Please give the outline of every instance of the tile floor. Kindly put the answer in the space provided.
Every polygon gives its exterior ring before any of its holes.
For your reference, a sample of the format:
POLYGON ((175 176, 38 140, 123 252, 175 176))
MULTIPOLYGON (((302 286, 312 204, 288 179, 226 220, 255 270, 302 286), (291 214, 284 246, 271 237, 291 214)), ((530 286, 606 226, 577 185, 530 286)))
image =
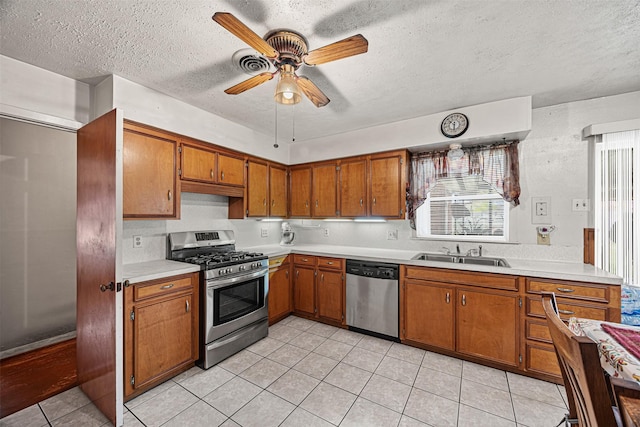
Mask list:
MULTIPOLYGON (((220 426, 266 427, 381 426, 405 427, 424 426, 551 427, 557 425, 566 412, 566 396, 561 386, 498 370, 291 316, 270 328, 268 337, 206 371, 196 367, 170 380, 125 404, 124 426, 128 427, 145 426, 220 426)), ((72 389, 1 420, 0 426, 101 426, 109 423, 78 389, 72 389)))

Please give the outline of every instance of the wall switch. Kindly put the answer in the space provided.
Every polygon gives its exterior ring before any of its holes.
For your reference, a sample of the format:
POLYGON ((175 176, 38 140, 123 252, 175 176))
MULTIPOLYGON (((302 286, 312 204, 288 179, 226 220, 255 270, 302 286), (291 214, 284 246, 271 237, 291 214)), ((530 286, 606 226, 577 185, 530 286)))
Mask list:
POLYGON ((590 209, 590 203, 589 199, 573 199, 572 202, 572 211, 589 211, 590 209))
POLYGON ((387 233, 387 240, 397 240, 398 238, 398 230, 396 229, 394 230, 389 230, 387 233))
POLYGON ((269 233, 269 232, 268 228, 261 228, 261 237, 268 237, 269 233))
POLYGON ((539 197, 531 199, 532 207, 532 224, 551 224, 551 201, 549 197, 539 197))
POLYGON ((133 247, 136 248, 141 248, 143 247, 143 243, 142 236, 138 235, 134 235, 133 238, 133 247))
POLYGON ((324 228, 323 231, 323 236, 325 237, 329 237, 329 230, 328 228, 324 228))

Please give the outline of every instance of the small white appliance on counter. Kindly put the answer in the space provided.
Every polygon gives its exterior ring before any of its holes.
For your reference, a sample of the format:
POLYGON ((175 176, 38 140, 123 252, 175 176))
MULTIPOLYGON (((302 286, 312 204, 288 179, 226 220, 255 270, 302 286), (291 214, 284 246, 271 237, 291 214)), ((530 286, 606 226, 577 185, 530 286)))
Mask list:
POLYGON ((289 223, 287 222, 282 222, 281 229, 281 239, 280 244, 283 245, 292 245, 295 236, 295 232, 293 232, 291 227, 289 223))

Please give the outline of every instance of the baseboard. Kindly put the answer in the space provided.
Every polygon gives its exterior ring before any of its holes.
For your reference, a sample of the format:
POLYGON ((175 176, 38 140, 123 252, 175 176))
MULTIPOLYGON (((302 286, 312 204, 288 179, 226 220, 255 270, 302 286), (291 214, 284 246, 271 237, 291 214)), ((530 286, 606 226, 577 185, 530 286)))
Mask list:
POLYGON ((4 417, 30 406, 77 385, 76 356, 76 338, 65 341, 0 360, 0 418, 4 417))

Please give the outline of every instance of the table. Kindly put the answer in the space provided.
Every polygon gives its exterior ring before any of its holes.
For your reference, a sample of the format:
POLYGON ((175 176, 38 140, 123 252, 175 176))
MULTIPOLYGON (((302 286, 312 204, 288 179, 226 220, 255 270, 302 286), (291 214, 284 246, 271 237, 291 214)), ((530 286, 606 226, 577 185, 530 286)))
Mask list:
POLYGON ((632 355, 627 349, 601 328, 604 323, 615 327, 628 329, 640 332, 640 327, 620 324, 589 319, 578 318, 572 317, 569 322, 569 328, 578 335, 584 335, 590 338, 597 343, 600 356, 600 360, 604 370, 613 377, 617 377, 640 384, 640 360, 632 355))
POLYGON ((627 396, 618 396, 619 407, 623 418, 628 426, 640 426, 640 399, 627 396))

